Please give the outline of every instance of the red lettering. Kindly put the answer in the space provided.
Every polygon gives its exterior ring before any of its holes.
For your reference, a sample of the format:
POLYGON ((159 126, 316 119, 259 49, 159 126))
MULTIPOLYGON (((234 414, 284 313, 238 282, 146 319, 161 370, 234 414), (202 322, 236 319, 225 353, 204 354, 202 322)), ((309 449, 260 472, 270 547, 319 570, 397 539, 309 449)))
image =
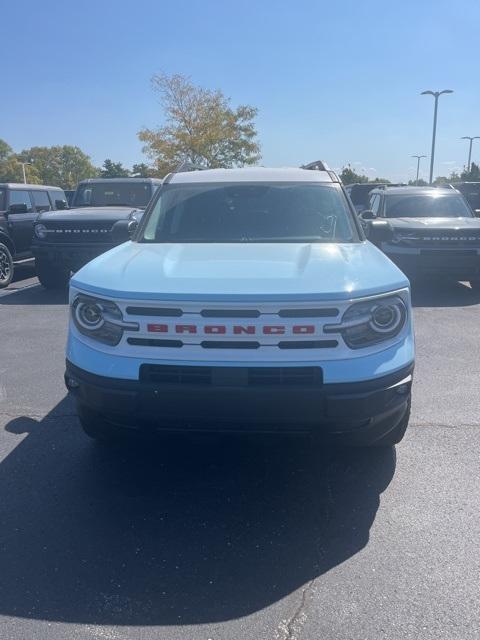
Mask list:
POLYGON ((147 327, 148 332, 168 332, 168 325, 164 324, 148 324, 147 327))
POLYGON ((175 328, 176 333, 182 334, 183 333, 196 334, 197 332, 197 327, 194 325, 176 325, 175 328))
POLYGON ((249 335, 255 334, 255 326, 243 326, 239 325, 233 327, 233 334, 237 335, 244 334, 251 334, 249 335))
POLYGON ((285 327, 283 326, 275 325, 272 325, 268 326, 264 326, 263 329, 263 333, 267 335, 284 334, 285 332, 285 327))
POLYGON ((222 325, 205 325, 204 330, 205 334, 225 334, 226 332, 226 327, 222 325))
POLYGON ((313 325, 294 325, 293 328, 293 334, 313 334, 315 331, 315 326, 313 325))

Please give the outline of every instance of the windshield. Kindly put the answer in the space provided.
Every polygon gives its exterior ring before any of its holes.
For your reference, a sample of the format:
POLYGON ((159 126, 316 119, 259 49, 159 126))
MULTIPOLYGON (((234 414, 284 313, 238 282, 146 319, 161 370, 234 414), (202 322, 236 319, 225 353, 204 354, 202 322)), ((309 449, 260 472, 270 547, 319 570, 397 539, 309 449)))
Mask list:
POLYGON ((6 198, 5 197, 6 193, 5 189, 0 189, 0 211, 4 211, 5 209, 5 202, 6 198))
POLYGON ((221 243, 229 242, 350 242, 359 240, 342 191, 338 186, 300 183, 230 183, 226 184, 194 184, 168 185, 163 188, 144 230, 143 242, 221 243))
POLYGON ((433 193, 431 194, 419 194, 411 195, 407 194, 386 196, 386 202, 385 215, 389 218, 410 217, 414 218, 427 217, 472 217, 472 213, 463 198, 458 195, 446 195, 433 193))
POLYGON ((149 201, 152 193, 151 185, 147 183, 116 182, 108 183, 93 183, 81 184, 76 191, 72 207, 82 207, 127 206, 132 207, 145 208, 149 201))

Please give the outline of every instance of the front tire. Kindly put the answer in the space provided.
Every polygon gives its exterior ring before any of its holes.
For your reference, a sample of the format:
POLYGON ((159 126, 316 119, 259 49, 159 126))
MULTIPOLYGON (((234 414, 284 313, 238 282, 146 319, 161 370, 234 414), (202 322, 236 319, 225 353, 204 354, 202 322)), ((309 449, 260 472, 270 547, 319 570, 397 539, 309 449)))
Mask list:
POLYGON ((37 275, 40 282, 45 289, 64 289, 67 287, 70 277, 70 271, 63 267, 57 267, 55 266, 47 260, 40 258, 36 258, 35 262, 37 275))
POLYGON ((13 258, 8 248, 4 243, 0 243, 0 289, 8 286, 11 282, 13 277, 14 267, 13 262, 13 258))

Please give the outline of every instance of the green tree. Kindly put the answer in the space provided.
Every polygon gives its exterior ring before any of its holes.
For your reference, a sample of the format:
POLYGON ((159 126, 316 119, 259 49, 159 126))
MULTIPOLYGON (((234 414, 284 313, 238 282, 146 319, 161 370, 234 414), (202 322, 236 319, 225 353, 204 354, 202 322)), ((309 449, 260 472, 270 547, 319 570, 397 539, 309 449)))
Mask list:
POLYGON ((106 159, 103 164, 99 174, 101 178, 106 178, 129 177, 130 173, 122 164, 121 162, 116 163, 109 159, 106 159))
POLYGON ((165 124, 157 129, 142 129, 137 136, 144 144, 144 151, 153 161, 158 175, 165 175, 185 160, 195 163, 200 163, 208 167, 230 167, 256 164, 260 158, 260 152, 254 120, 259 110, 245 104, 232 109, 229 99, 219 90, 213 91, 194 85, 189 78, 178 74, 174 75, 159 74, 152 78, 153 89, 160 94, 160 102, 163 108, 165 124))
POLYGON ((13 151, 11 147, 2 139, 0 139, 0 161, 4 160, 13 153, 13 151))
POLYGON ((18 159, 21 161, 31 162, 42 184, 57 186, 67 189, 74 189, 80 180, 97 176, 97 171, 91 162, 89 156, 82 152, 80 147, 65 145, 63 146, 41 147, 34 147, 25 150, 18 154, 18 159))
POLYGON ((352 169, 350 164, 346 164, 348 165, 344 166, 339 176, 343 184, 348 185, 346 184, 359 183, 367 183, 370 181, 366 175, 358 174, 352 169))
POLYGON ((155 170, 155 169, 144 163, 138 163, 133 165, 132 170, 132 177, 143 177, 147 178, 152 177, 160 177, 155 170))
MULTIPOLYGON (((22 166, 15 154, 13 154, 5 159, 0 161, 0 182, 4 182, 23 183, 23 171, 22 166)), ((29 165, 25 167, 27 184, 41 184, 42 182, 37 170, 35 166, 29 165)))
POLYGON ((464 181, 480 181, 480 168, 478 164, 472 162, 471 164, 470 171, 465 170, 460 174, 460 179, 464 181))
POLYGON ((413 180, 409 180, 408 185, 411 186, 428 186, 428 182, 422 179, 417 180, 419 181, 413 180))

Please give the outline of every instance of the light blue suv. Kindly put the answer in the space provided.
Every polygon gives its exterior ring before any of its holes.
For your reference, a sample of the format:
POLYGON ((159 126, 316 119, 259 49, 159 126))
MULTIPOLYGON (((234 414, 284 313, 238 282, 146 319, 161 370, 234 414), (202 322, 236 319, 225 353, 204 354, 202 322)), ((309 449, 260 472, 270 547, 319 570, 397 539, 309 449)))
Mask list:
POLYGON ((132 239, 93 260, 74 275, 70 289, 71 316, 67 349, 66 386, 75 397, 82 426, 89 436, 105 439, 129 429, 149 433, 159 430, 308 433, 345 444, 390 446, 402 440, 409 419, 414 350, 409 283, 406 277, 381 251, 365 239, 362 228, 337 176, 319 161, 310 168, 273 169, 253 168, 178 172, 166 177, 136 229, 130 221, 132 239))

